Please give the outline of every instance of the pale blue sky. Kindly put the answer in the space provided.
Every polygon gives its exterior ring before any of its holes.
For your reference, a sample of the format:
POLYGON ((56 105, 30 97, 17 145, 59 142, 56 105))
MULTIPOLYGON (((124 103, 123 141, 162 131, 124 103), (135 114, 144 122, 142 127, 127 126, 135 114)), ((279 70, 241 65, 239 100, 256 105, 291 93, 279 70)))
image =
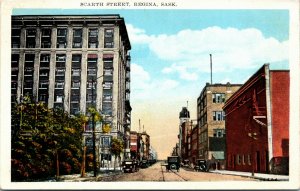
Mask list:
POLYGON ((138 119, 141 119, 147 131, 152 137, 154 146, 158 147, 160 139, 170 140, 160 151, 165 153, 170 151, 172 146, 174 146, 178 132, 178 114, 182 106, 186 106, 188 100, 192 118, 196 118, 196 100, 205 84, 210 81, 209 61, 209 54, 213 54, 213 83, 243 83, 265 63, 270 63, 270 69, 289 69, 288 58, 289 52, 288 48, 289 38, 289 10, 283 10, 157 10, 153 9, 141 10, 115 9, 111 10, 105 9, 79 9, 75 10, 61 9, 13 9, 13 15, 73 15, 118 14, 125 19, 132 47, 131 53, 132 57, 131 83, 132 129, 137 130, 138 119))

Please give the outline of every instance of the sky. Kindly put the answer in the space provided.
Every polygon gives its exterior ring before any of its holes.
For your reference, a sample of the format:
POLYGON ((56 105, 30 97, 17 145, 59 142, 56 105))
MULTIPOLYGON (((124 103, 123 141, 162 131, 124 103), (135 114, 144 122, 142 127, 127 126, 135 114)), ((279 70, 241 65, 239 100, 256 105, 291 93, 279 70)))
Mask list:
POLYGON ((157 150, 159 158, 164 159, 169 155, 176 143, 179 130, 179 113, 183 107, 187 106, 191 114, 191 119, 196 119, 196 101, 206 83, 210 81, 210 54, 212 54, 213 76, 213 83, 229 83, 242 84, 264 64, 269 63, 271 69, 289 69, 289 10, 241 10, 186 10, 182 9, 176 10, 141 9, 137 10, 116 9, 112 10, 105 9, 82 9, 78 10, 64 9, 13 9, 13 15, 40 15, 45 14, 66 15, 75 14, 79 15, 98 14, 119 14, 124 18, 132 48, 131 52, 131 92, 132 120, 132 130, 139 131, 139 118, 141 121, 142 127, 150 136, 151 145, 157 150))

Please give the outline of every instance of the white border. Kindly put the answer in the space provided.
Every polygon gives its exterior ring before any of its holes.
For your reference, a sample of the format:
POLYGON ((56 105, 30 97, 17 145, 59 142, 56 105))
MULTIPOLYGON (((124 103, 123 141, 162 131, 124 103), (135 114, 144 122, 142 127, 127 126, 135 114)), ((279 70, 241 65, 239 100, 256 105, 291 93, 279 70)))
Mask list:
MULTIPOLYGON (((300 185, 299 166, 299 160, 300 156, 299 147, 299 127, 300 121, 299 106, 299 84, 300 80, 299 75, 299 0, 266 0, 262 1, 240 0, 231 0, 227 1, 221 0, 196 1, 188 0, 172 0, 172 2, 176 2, 177 6, 169 8, 161 7, 106 7, 110 9, 205 9, 288 9, 290 12, 290 36, 289 40, 290 60, 290 77, 291 85, 290 98, 291 102, 290 107, 290 177, 289 181, 283 182, 248 182, 242 181, 196 182, 167 182, 163 183, 157 182, 78 182, 71 183, 53 182, 23 183, 22 182, 14 183, 10 182, 10 118, 11 118, 9 110, 10 106, 10 68, 10 57, 11 53, 10 42, 11 20, 12 8, 55 8, 59 9, 63 8, 68 9, 104 9, 104 7, 80 7, 80 2, 122 2, 125 0, 98 0, 91 1, 85 0, 23 0, 4 0, 0 2, 1 7, 0 11, 1 15, 0 20, 0 77, 0 93, 1 91, 0 110, 1 160, 0 189, 96 189, 171 189, 299 189, 300 185)), ((131 3, 136 2, 142 2, 137 0, 127 0, 131 3)), ((165 2, 162 0, 155 0, 155 2, 165 2)))

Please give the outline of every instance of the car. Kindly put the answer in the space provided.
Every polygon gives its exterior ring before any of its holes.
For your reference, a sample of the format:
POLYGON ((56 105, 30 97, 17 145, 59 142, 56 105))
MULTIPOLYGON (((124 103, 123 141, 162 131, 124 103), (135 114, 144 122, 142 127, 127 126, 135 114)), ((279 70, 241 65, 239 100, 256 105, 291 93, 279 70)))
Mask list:
POLYGON ((208 165, 206 161, 206 160, 201 159, 197 159, 196 164, 194 167, 194 170, 197 171, 207 172, 209 170, 208 165))
POLYGON ((169 156, 167 159, 167 163, 166 167, 167 171, 172 170, 177 170, 177 172, 179 172, 180 166, 180 160, 179 156, 169 156))
POLYGON ((123 172, 137 172, 139 170, 139 166, 137 161, 135 160, 128 159, 126 160, 125 160, 122 162, 123 172))
POLYGON ((143 168, 148 168, 150 166, 147 160, 142 160, 140 163, 140 167, 143 168))

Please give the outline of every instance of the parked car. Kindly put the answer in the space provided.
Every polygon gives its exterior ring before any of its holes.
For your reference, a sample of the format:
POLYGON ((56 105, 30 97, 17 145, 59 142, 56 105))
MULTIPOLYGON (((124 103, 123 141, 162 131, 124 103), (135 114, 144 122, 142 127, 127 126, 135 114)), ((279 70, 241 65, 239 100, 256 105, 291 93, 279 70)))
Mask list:
POLYGON ((208 165, 206 160, 201 159, 197 159, 196 163, 194 167, 194 170, 197 171, 207 172, 209 169, 208 167, 210 166, 208 165))
POLYGON ((166 167, 167 171, 172 170, 177 170, 177 172, 179 172, 180 166, 180 160, 179 156, 169 156, 167 160, 167 164, 166 167))
POLYGON ((140 167, 143 168, 148 168, 150 166, 147 160, 142 160, 140 163, 140 167))
POLYGON ((125 160, 122 162, 123 171, 126 172, 137 172, 139 169, 138 161, 129 159, 125 160))

